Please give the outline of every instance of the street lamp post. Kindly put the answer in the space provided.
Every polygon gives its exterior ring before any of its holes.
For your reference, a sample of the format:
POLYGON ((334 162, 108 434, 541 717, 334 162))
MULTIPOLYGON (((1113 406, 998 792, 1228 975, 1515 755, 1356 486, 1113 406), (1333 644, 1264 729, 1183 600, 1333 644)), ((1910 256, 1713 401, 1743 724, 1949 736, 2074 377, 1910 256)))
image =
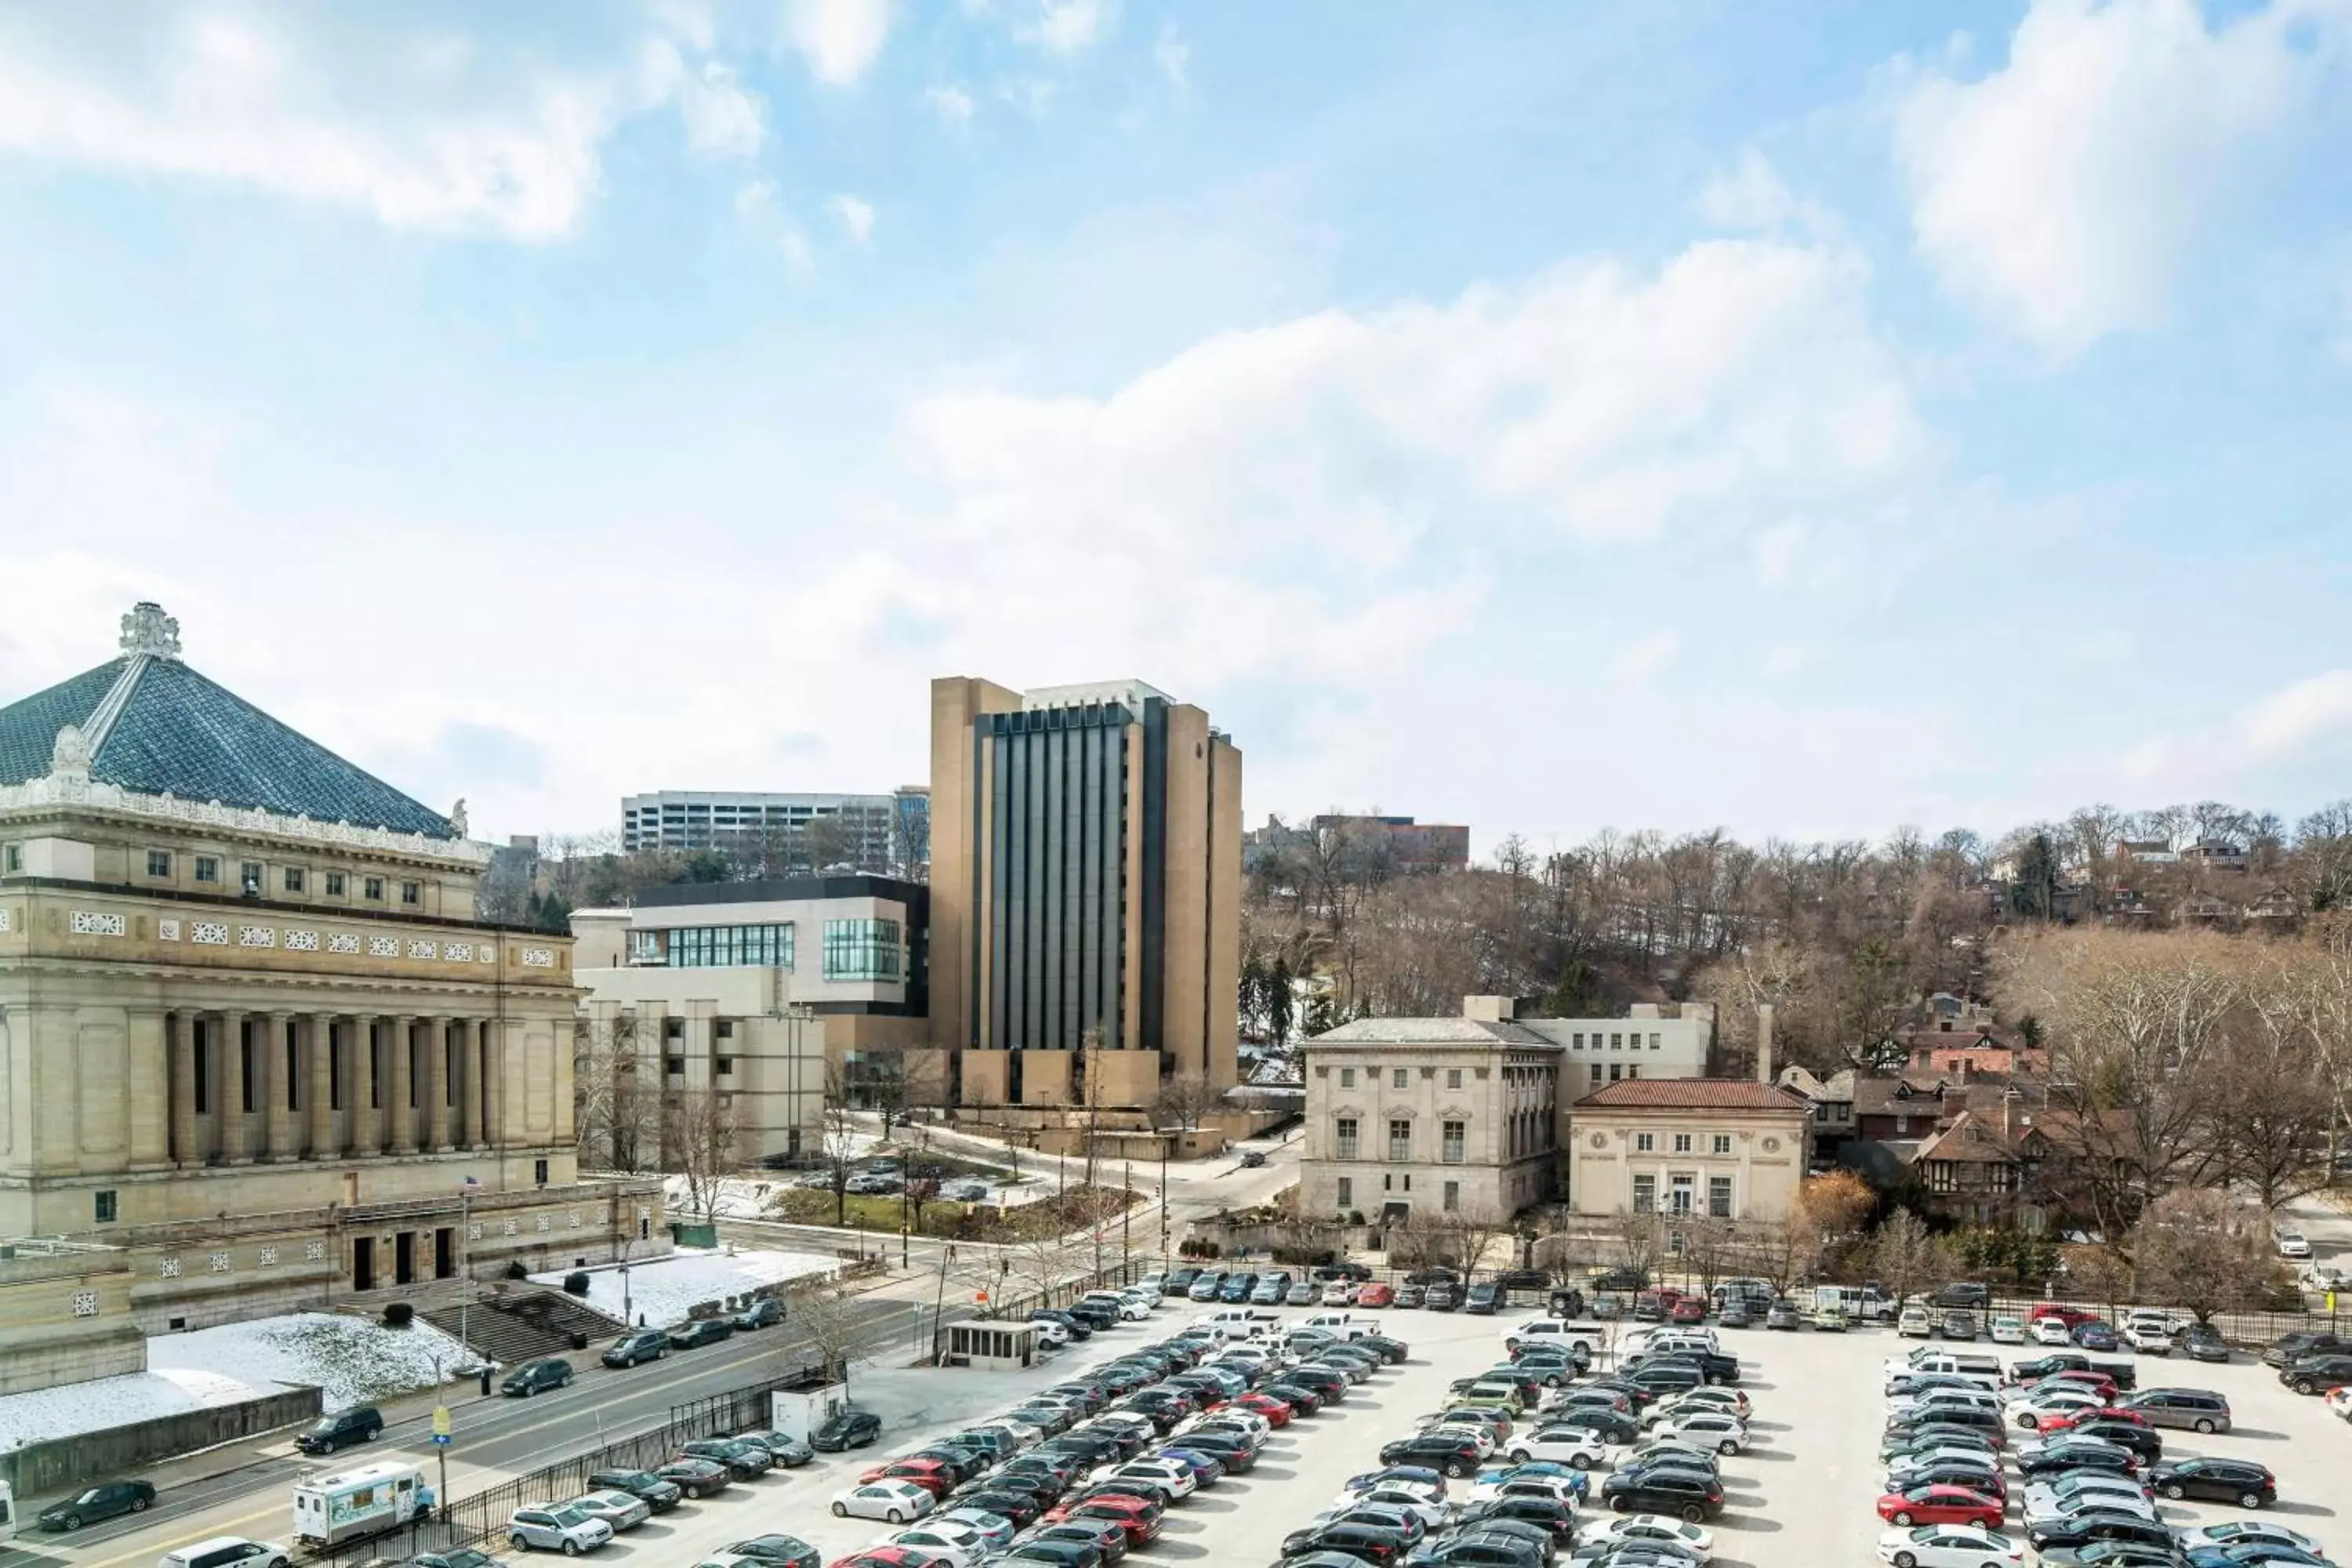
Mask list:
POLYGON ((1160 1164, 1159 1192, 1161 1252, 1161 1268, 1164 1274, 1170 1266, 1170 1220, 1167 1188, 1167 1167, 1170 1138, 1163 1131, 1160 1140, 1160 1164))

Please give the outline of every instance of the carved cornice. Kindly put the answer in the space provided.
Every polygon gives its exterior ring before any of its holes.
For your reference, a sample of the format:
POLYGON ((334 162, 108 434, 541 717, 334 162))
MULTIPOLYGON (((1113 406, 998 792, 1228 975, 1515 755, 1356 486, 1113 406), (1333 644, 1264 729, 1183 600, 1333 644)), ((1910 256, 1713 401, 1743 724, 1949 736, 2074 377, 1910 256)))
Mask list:
POLYGON ((446 839, 283 815, 258 808, 247 808, 138 793, 70 771, 51 773, 17 785, 0 785, 0 812, 60 807, 106 813, 197 828, 208 827, 313 845, 397 855, 478 869, 487 866, 496 851, 492 845, 467 839, 446 839))

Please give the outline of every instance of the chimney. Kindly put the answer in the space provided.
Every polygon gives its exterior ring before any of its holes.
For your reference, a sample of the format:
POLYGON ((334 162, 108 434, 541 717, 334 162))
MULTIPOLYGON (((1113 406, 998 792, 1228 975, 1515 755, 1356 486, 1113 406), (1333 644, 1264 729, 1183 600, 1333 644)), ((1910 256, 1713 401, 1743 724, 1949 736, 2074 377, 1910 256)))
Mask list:
POLYGON ((1774 1005, 1766 1002, 1758 1005, 1757 1037, 1757 1065, 1758 1081, 1767 1084, 1774 1082, 1773 1049, 1774 1005))
POLYGON ((1468 1020, 1491 1023, 1508 1022, 1514 1019, 1515 1003, 1513 998, 1493 995, 1470 995, 1464 998, 1463 1016, 1468 1020))

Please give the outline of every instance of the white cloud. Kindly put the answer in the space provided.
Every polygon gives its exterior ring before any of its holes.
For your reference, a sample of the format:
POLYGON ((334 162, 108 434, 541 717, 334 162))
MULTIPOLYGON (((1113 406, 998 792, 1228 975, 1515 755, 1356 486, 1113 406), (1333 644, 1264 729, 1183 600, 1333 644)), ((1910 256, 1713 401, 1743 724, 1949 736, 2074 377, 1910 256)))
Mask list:
POLYGON ((1799 205, 1772 165, 1759 151, 1747 149, 1732 170, 1717 175, 1703 189, 1696 205, 1700 216, 1710 224, 1725 229, 1771 231, 1785 226, 1799 212, 1799 205))
POLYGON ((967 126, 972 116, 975 106, 974 100, 967 90, 954 83, 944 83, 929 88, 925 94, 925 101, 943 123, 959 130, 967 126))
POLYGON ((1643 679, 1658 673, 1673 663, 1679 651, 1679 635, 1672 629, 1663 629, 1639 639, 1626 647, 1612 661, 1611 673, 1621 679, 1643 679))
POLYGON ((788 274, 796 281, 804 281, 814 273, 814 258, 808 238, 783 210, 773 183, 760 179, 747 184, 738 190, 732 201, 736 216, 747 233, 761 244, 772 247, 783 261, 788 274))
POLYGON ((1910 188, 1916 247, 1948 291, 2060 355, 2076 352, 2108 332, 2148 327, 2162 321, 2174 280, 2200 228, 2235 183, 2251 173, 2264 140, 2286 125, 2312 96, 2331 50, 2313 47, 2307 28, 2336 28, 2346 13, 2335 0, 2281 0, 2210 30, 2193 0, 2037 0, 2011 38, 2007 66, 1971 83, 1928 69, 1905 79, 1895 118, 1895 154, 1910 188))
POLYGON ((1023 42, 1055 55, 1067 57, 1085 53, 1107 37, 1117 25, 1118 0, 1035 0, 1027 16, 1014 26, 1014 36, 1023 42))
POLYGON ((667 41, 656 41, 646 47, 643 89, 651 102, 676 99, 687 130, 688 144, 695 151, 709 154, 747 157, 756 154, 764 141, 764 103, 758 95, 740 85, 731 68, 719 60, 707 60, 698 72, 688 66, 667 41))
POLYGON ((774 237, 774 243, 790 274, 797 280, 806 280, 814 271, 813 251, 806 236, 796 228, 786 226, 779 230, 774 237))
POLYGON ((734 210, 739 220, 755 225, 774 212, 776 193, 773 184, 763 179, 748 183, 738 190, 733 200, 734 210))
MULTIPOLYGON (((62 163, 202 178, 369 213, 391 227, 486 232, 540 242, 572 233, 598 184, 600 144, 615 117, 612 83, 540 71, 483 68, 477 76, 498 89, 429 102, 362 78, 396 68, 357 52, 306 54, 263 28, 216 15, 156 32, 140 51, 85 48, 15 26, 0 26, 0 150, 62 163)), ((419 86, 435 85, 465 63, 436 49, 402 56, 419 86)))
POLYGON ((1797 554, 1806 537, 1806 531, 1801 524, 1792 521, 1783 521, 1769 527, 1756 536, 1752 543, 1758 583, 1765 588, 1780 587, 1789 580, 1797 554))
POLYGON ((804 58, 812 73, 819 79, 833 86, 852 86, 865 76, 881 54, 893 22, 894 0, 790 0, 785 15, 785 40, 804 58))
POLYGON ((862 247, 869 243, 876 220, 876 210, 870 203, 854 195, 845 193, 835 196, 828 205, 829 211, 853 243, 862 247))
POLYGON ((1172 24, 1164 25, 1154 46, 1154 60, 1164 79, 1180 92, 1188 88, 1191 51, 1172 24))
POLYGON ((2269 693, 2253 706, 2241 725, 2241 738, 2249 749, 2264 757, 2277 757, 2296 752, 2330 734, 2352 726, 2352 669, 2336 668, 2269 693))

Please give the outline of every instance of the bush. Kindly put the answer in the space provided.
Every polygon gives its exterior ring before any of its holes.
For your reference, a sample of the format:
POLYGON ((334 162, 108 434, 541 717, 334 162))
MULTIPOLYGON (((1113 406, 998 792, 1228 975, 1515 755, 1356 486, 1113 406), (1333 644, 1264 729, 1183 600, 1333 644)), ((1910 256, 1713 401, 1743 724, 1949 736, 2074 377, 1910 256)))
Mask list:
POLYGON ((407 1329, 412 1325, 415 1310, 412 1304, 404 1301, 395 1301, 387 1304, 383 1312, 383 1321, 387 1328, 397 1329, 407 1329))
POLYGON ((580 1297, 588 1296, 590 1289, 590 1276, 585 1270, 576 1270, 567 1274, 562 1287, 565 1293, 580 1297))
POLYGON ((510 1280, 522 1280, 528 1278, 528 1268, 520 1258, 509 1262, 504 1268, 504 1277, 510 1280))

